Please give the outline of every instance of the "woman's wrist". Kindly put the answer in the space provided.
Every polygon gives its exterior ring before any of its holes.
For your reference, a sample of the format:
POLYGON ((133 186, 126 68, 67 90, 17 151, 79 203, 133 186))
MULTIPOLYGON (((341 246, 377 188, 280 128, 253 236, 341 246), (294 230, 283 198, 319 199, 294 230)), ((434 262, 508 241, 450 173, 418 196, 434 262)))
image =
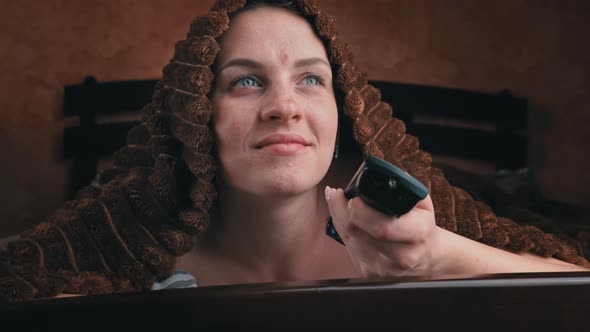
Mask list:
POLYGON ((489 246, 462 236, 453 232, 437 227, 437 233, 436 246, 434 256, 433 276, 479 274, 514 272, 537 271, 543 270, 542 264, 530 264, 530 261, 516 254, 489 246))
POLYGON ((452 252, 450 249, 452 242, 449 238, 449 232, 440 227, 436 226, 432 242, 431 257, 431 262, 429 270, 429 276, 438 276, 448 274, 454 272, 450 272, 453 268, 453 263, 452 252))

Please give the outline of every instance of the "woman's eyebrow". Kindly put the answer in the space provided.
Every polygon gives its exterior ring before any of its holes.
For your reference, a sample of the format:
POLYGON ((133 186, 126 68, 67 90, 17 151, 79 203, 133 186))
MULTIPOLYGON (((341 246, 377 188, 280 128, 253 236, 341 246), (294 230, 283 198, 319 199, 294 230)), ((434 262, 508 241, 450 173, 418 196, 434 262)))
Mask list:
MULTIPOLYGON (((232 66, 245 67, 256 69, 260 69, 264 67, 262 63, 251 59, 245 58, 236 58, 228 61, 219 68, 218 72, 222 72, 225 69, 232 66)), ((301 67, 314 65, 319 64, 325 65, 329 68, 331 68, 330 64, 325 60, 321 58, 317 57, 311 57, 313 58, 300 59, 295 62, 295 67, 301 67)))
POLYGON ((325 65, 329 68, 331 68, 331 65, 325 60, 321 58, 317 57, 311 57, 313 58, 309 58, 298 60, 295 63, 295 67, 311 66, 312 65, 321 64, 325 65))
POLYGON ((247 67, 257 69, 263 68, 264 66, 263 64, 254 60, 245 58, 237 58, 228 61, 219 68, 218 72, 220 72, 229 67, 236 66, 243 67, 247 67))

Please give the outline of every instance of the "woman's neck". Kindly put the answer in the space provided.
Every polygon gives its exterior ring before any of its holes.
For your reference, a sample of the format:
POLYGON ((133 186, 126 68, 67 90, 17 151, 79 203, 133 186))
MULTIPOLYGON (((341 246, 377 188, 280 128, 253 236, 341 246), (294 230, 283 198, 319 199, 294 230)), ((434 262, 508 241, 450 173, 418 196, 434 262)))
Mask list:
POLYGON ((215 209, 211 210, 211 228, 199 237, 193 254, 182 258, 182 264, 197 275, 201 284, 223 284, 288 280, 309 280, 351 276, 355 273, 347 253, 341 245, 325 235, 325 222, 329 212, 324 196, 325 185, 343 189, 360 164, 360 156, 343 156, 335 163, 321 183, 311 190, 296 196, 265 198, 237 193, 218 186, 219 194, 215 209))
POLYGON ((296 196, 280 197, 259 197, 227 190, 221 190, 217 203, 217 207, 209 237, 211 250, 263 279, 273 280, 288 279, 300 279, 300 275, 312 268, 322 253, 326 237, 324 233, 324 221, 329 214, 322 188, 317 187, 296 196))

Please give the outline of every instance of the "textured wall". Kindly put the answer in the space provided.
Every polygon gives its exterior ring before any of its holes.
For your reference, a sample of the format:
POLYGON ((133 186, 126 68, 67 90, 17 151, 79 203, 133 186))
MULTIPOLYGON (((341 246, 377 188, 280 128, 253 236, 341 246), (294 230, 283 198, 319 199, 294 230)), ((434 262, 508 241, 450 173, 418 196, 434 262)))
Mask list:
POLYGON ((22 1, 2 1, 0 16, 0 122, 0 148, 3 152, 0 167, 1 185, 0 192, 0 235, 19 231, 59 207, 64 200, 64 177, 68 165, 59 160, 59 151, 64 121, 61 116, 64 85, 78 83, 87 75, 93 75, 99 80, 122 80, 160 77, 162 68, 172 56, 175 41, 184 38, 193 17, 208 10, 212 1, 114 0, 90 1, 58 0, 40 1, 26 0, 22 1))
MULTIPOLYGON (((335 16, 340 33, 350 44, 360 66, 368 72, 370 78, 447 86, 492 92, 505 88, 530 99, 530 164, 545 194, 550 197, 590 205, 590 162, 584 160, 584 150, 587 143, 586 135, 590 130, 590 44, 584 40, 590 28, 590 4, 585 1, 458 1, 350 1, 322 0, 325 11, 335 16)), ((99 80, 117 80, 157 78, 172 54, 174 42, 184 37, 193 16, 203 13, 212 1, 179 0, 91 1, 56 0, 42 1, 1 1, 0 28, 0 148, 3 152, 0 168, 0 236, 20 231, 59 207, 63 201, 66 165, 59 160, 59 147, 64 121, 61 117, 63 86, 81 81, 85 75, 94 75, 99 80)))
POLYGON ((590 141, 586 136, 590 131, 590 45, 586 40, 590 29, 590 1, 544 1, 530 0, 474 1, 464 0, 442 1, 429 0, 415 1, 370 1, 364 6, 342 6, 339 1, 323 1, 337 15, 339 31, 349 40, 362 68, 367 70, 370 78, 437 85, 492 92, 506 88, 530 100, 529 126, 530 130, 529 163, 543 194, 549 198, 590 205, 590 163, 584 152, 590 141))

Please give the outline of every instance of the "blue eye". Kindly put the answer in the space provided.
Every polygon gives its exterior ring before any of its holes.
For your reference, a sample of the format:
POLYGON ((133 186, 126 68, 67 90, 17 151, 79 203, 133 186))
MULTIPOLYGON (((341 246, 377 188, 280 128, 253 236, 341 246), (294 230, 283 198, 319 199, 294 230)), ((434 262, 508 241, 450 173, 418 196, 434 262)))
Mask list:
POLYGON ((313 85, 321 85, 322 83, 322 82, 321 78, 315 75, 310 75, 308 76, 303 79, 304 84, 313 85))
POLYGON ((233 84, 233 86, 243 87, 250 88, 259 87, 259 83, 256 79, 251 76, 245 76, 237 79, 233 84))

